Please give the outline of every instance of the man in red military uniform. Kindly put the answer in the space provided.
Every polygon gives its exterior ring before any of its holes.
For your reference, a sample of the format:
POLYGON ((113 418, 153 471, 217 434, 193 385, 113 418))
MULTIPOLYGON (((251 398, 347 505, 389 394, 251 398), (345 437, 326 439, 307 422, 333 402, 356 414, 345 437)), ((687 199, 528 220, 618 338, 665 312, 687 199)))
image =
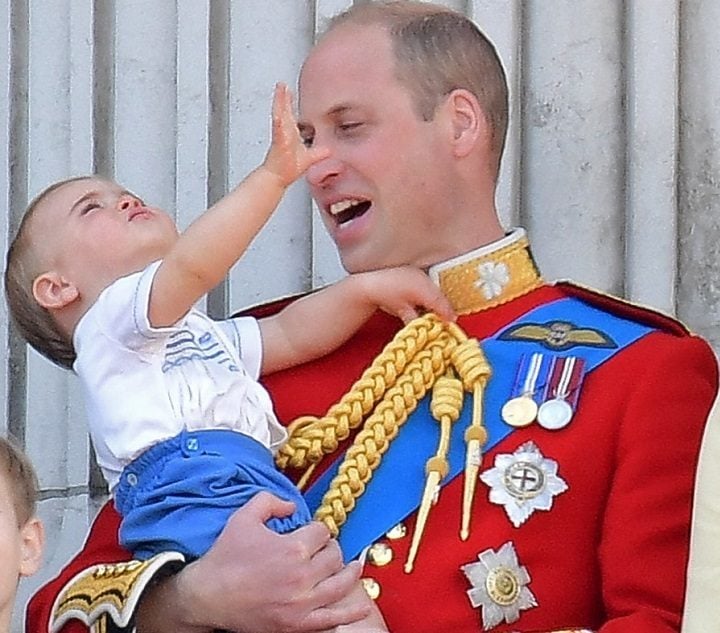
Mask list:
MULTIPOLYGON (((401 324, 380 314, 344 347, 317 362, 267 378, 280 420, 312 415, 295 425, 279 463, 311 469, 307 494, 322 521, 337 535, 346 559, 361 556, 365 586, 395 633, 450 631, 581 631, 651 633, 678 631, 683 604, 694 471, 705 421, 717 391, 717 367, 710 347, 670 319, 567 284, 546 284, 537 273, 523 231, 504 232, 496 214, 494 195, 507 122, 507 87, 493 47, 469 20, 447 9, 422 3, 360 4, 338 18, 306 59, 299 82, 300 130, 307 143, 329 147, 330 155, 308 171, 308 182, 349 272, 407 263, 428 268, 460 314, 457 326, 442 326, 429 318, 409 326, 393 339, 401 324)), ((264 496, 237 512, 209 553, 185 567, 171 552, 145 563, 129 562, 117 545, 117 518, 111 505, 104 507, 81 554, 29 605, 28 630, 83 631, 92 622, 97 630, 180 631, 320 631, 363 616, 342 599, 353 585, 358 564, 341 567, 327 529, 318 523, 281 537, 263 529, 263 519, 288 508, 264 496)))

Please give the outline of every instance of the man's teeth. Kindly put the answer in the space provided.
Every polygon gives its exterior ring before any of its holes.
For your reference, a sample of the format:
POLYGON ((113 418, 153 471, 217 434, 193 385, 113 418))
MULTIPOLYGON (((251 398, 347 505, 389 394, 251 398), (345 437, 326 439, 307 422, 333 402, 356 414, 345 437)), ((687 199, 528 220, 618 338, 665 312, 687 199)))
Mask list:
POLYGON ((331 205, 329 211, 334 220, 337 225, 343 225, 354 220, 354 219, 363 215, 369 210, 371 203, 369 200, 347 199, 337 202, 331 205))
POLYGON ((360 200, 343 200, 335 203, 330 206, 330 213, 335 216, 352 207, 360 203, 360 200))

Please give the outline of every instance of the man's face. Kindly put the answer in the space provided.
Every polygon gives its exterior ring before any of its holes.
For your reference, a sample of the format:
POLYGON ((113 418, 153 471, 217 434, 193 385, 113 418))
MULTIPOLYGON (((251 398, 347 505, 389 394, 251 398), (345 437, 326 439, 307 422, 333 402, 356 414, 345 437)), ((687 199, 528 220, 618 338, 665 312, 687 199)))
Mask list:
POLYGON ((145 205, 139 198, 116 183, 98 178, 88 178, 67 183, 54 190, 38 203, 33 216, 31 229, 39 257, 47 270, 57 270, 78 286, 81 292, 96 292, 118 278, 141 269, 153 261, 162 257, 175 242, 178 234, 173 221, 165 212, 145 205))
POLYGON ((389 36, 379 27, 343 25, 328 34, 311 53, 302 70, 299 83, 300 131, 307 142, 330 149, 330 156, 309 169, 307 179, 327 229, 337 245, 344 267, 353 272, 404 264, 426 266, 445 257, 448 246, 442 235, 445 214, 449 213, 445 194, 447 185, 446 172, 450 161, 443 127, 436 121, 424 122, 414 108, 411 95, 395 76, 395 63, 389 36))

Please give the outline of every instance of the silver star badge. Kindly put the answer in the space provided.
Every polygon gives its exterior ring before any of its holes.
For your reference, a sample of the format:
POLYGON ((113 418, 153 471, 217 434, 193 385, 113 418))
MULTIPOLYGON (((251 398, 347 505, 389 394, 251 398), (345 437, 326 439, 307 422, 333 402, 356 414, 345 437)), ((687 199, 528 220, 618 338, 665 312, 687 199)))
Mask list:
POLYGON ((565 481, 557 475, 558 465, 556 461, 544 457, 533 442, 529 441, 523 444, 513 454, 500 454, 495 457, 494 467, 487 470, 480 475, 480 479, 490 487, 489 499, 492 503, 503 505, 508 516, 515 527, 519 527, 536 510, 550 510, 553 503, 553 497, 565 491, 568 487, 565 481))
POLYGON ((473 587, 467 591, 472 607, 481 608, 483 627, 486 631, 503 622, 510 624, 519 620, 520 611, 537 606, 537 601, 527 586, 530 582, 530 577, 525 567, 518 563, 516 552, 511 542, 506 542, 497 552, 492 549, 485 550, 478 555, 479 562, 470 563, 460 567, 473 587))

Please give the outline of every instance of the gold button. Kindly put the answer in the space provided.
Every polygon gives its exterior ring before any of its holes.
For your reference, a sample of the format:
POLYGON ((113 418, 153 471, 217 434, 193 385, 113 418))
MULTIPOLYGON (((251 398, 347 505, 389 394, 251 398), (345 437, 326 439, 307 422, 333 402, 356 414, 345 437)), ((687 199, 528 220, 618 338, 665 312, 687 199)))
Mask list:
POLYGON ((404 523, 399 523, 386 533, 386 537, 391 540, 395 540, 403 538, 407 535, 407 529, 404 523))
POLYGON ((367 555, 368 562, 376 566, 381 567, 390 563, 393 559, 394 554, 390 546, 384 543, 374 543, 369 549, 367 555))
POLYGON ((372 600, 377 600, 380 594, 380 586, 378 582, 374 579, 370 578, 362 578, 363 587, 368 595, 372 600))

